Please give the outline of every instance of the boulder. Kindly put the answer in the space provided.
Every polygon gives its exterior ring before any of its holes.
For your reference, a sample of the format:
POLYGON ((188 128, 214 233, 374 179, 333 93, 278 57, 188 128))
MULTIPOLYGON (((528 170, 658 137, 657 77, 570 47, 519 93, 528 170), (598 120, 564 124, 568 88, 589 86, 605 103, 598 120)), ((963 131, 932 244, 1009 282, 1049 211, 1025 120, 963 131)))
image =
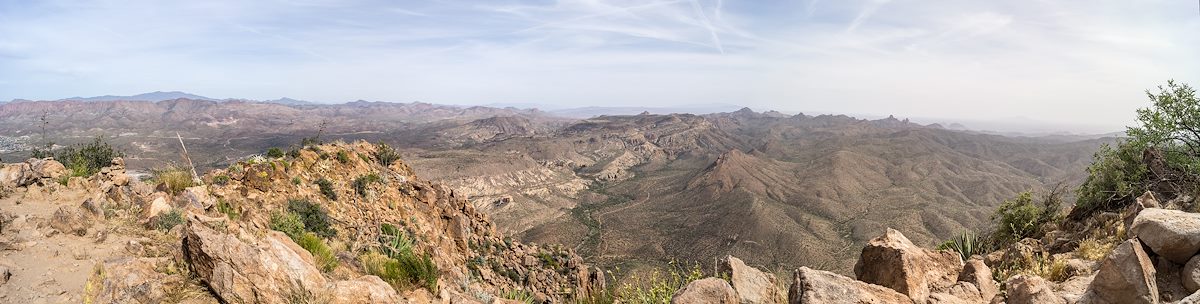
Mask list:
POLYGON ((1153 256, 1156 284, 1160 302, 1170 302, 1177 301, 1191 294, 1182 284, 1181 276, 1183 265, 1176 264, 1161 256, 1153 256))
POLYGON ((1100 264, 1095 277, 1078 303, 1159 303, 1159 294, 1155 277, 1156 273, 1153 263, 1141 246, 1137 238, 1124 242, 1115 248, 1100 264))
POLYGON ((1181 278, 1181 282, 1187 291, 1194 293, 1198 290, 1200 290, 1200 255, 1192 257, 1183 267, 1180 274, 1181 278))
POLYGON ((674 294, 671 299, 671 303, 676 304, 736 304, 738 301, 736 293, 729 283, 721 279, 711 277, 694 281, 689 283, 674 294))
POLYGON ((377 276, 369 275, 365 275, 352 280, 339 281, 334 283, 332 289, 333 293, 331 303, 400 303, 400 297, 394 289, 387 283, 377 276))
POLYGON ((888 228, 885 235, 869 241, 863 249, 860 259, 853 270, 860 281, 890 288, 908 296, 915 301, 924 302, 930 292, 947 288, 955 283, 963 267, 961 257, 956 253, 949 251, 935 251, 916 246, 898 231, 888 228))
POLYGON ((64 206, 59 208, 52 216, 49 223, 50 227, 62 233, 83 236, 87 234, 87 230, 92 226, 92 218, 84 213, 80 208, 64 206))
POLYGON ((123 257, 101 263, 89 278, 87 286, 84 291, 84 299, 91 299, 90 303, 159 303, 168 301, 167 286, 184 284, 178 276, 170 276, 156 271, 155 258, 135 258, 123 257))
POLYGON ((1095 273, 1091 274, 1074 276, 1059 284, 1055 288, 1055 293, 1067 301, 1067 303, 1077 303, 1084 294, 1095 277, 1095 273))
POLYGON ((959 282, 944 291, 940 292, 931 293, 928 299, 928 303, 932 304, 936 303, 941 304, 954 304, 987 303, 990 297, 985 299, 978 288, 974 284, 967 282, 959 282))
POLYGON ((1005 283, 1007 292, 1006 303, 1009 304, 1064 304, 1067 302, 1063 298, 1055 294, 1052 289, 1049 282, 1042 278, 1037 276, 1023 275, 1017 275, 1010 278, 1005 283))
POLYGON ((285 235, 276 231, 269 232, 265 238, 256 245, 250 245, 231 235, 220 233, 208 227, 197 219, 190 218, 184 230, 183 248, 185 258, 191 265, 194 273, 220 299, 225 302, 283 303, 287 299, 287 295, 300 291, 312 291, 326 288, 327 282, 318 269, 314 266, 311 254, 297 245, 285 235))
POLYGON ((203 185, 199 186, 195 186, 184 189, 181 195, 187 202, 187 207, 202 211, 210 208, 217 203, 217 199, 211 195, 207 186, 203 185))
POLYGON ((29 162, 32 171, 35 177, 40 178, 45 178, 56 179, 68 174, 69 173, 63 164, 53 159, 48 158, 46 159, 34 159, 29 162))
POLYGON ((163 213, 170 211, 172 207, 169 202, 168 197, 166 193, 159 192, 154 194, 154 198, 150 201, 146 203, 144 207, 142 208, 141 221, 147 223, 153 218, 163 213))
POLYGON ((784 296, 776 284, 776 277, 772 274, 766 273, 752 267, 747 266, 742 260, 732 256, 728 256, 720 262, 718 272, 722 274, 728 275, 730 283, 736 292, 740 303, 745 304, 758 304, 781 303, 784 296))
POLYGON ((0 186, 17 187, 25 186, 35 180, 33 171, 28 163, 16 163, 12 164, 0 164, 0 186))
POLYGON ((894 290, 881 286, 859 281, 827 271, 814 270, 806 267, 802 267, 795 272, 793 284, 789 290, 787 303, 794 304, 841 303, 914 303, 909 297, 894 290))
POLYGON ((965 262, 963 269, 958 278, 958 281, 972 283, 977 287, 981 294, 982 299, 989 300, 999 294, 999 288, 992 277, 992 273, 989 267, 985 264, 983 260, 977 257, 972 257, 965 262))
POLYGON ((1130 232, 1155 253, 1168 259, 1178 264, 1186 264, 1200 249, 1200 214, 1173 210, 1151 208, 1141 211, 1133 222, 1130 232))

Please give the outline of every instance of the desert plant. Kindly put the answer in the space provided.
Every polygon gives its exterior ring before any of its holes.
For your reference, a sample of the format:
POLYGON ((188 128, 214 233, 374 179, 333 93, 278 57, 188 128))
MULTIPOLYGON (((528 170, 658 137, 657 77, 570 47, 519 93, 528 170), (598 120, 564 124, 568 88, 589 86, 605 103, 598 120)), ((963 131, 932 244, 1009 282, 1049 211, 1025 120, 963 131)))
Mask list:
POLYGON ((280 158, 284 157, 284 153, 281 149, 276 147, 272 147, 266 152, 266 156, 272 158, 280 158))
POLYGON ((310 252, 313 256, 318 267, 324 272, 332 271, 338 264, 338 260, 329 246, 321 237, 314 233, 310 232, 304 232, 295 241, 299 246, 310 252))
POLYGON ((182 224, 184 220, 182 211, 178 209, 172 209, 168 211, 158 215, 155 220, 154 226, 158 229, 164 231, 169 230, 180 224, 182 224))
POLYGON ((983 237, 971 232, 966 232, 952 238, 944 242, 936 248, 940 250, 950 250, 959 254, 961 258, 965 261, 975 254, 986 253, 988 249, 986 245, 986 241, 983 237))
POLYGON ((218 199, 218 203, 216 205, 217 211, 227 215, 231 221, 237 221, 240 217, 241 213, 239 209, 223 199, 218 199))
POLYGON ((295 239, 300 236, 306 231, 305 228, 304 223, 296 213, 287 212, 272 212, 270 220, 270 229, 282 232, 289 236, 290 238, 295 239))
POLYGON ((1029 237, 1040 237, 1044 225, 1060 220, 1061 214, 1062 197, 1065 187, 1057 186, 1035 201, 1033 192, 1029 191, 1022 192, 1015 197, 1003 202, 991 218, 996 223, 996 228, 992 235, 991 240, 998 247, 1029 237))
POLYGON ((123 157, 123 153, 113 147, 105 141, 103 137, 97 137, 90 143, 73 145, 62 148, 57 151, 53 151, 48 148, 44 150, 33 149, 32 157, 39 158, 52 157, 61 163, 70 171, 72 176, 91 176, 103 168, 110 165, 114 158, 123 157))
POLYGON ((684 286, 693 281, 703 278, 703 274, 700 270, 700 265, 695 265, 689 269, 672 260, 666 272, 660 272, 656 270, 645 276, 633 276, 624 284, 617 288, 614 294, 617 302, 624 303, 647 304, 655 304, 670 303, 672 295, 684 286))
POLYGON ((169 168, 152 171, 153 180, 155 180, 158 184, 163 185, 166 190, 173 195, 177 195, 187 188, 190 187, 196 186, 195 179, 194 181, 191 174, 188 170, 181 167, 172 167, 169 168))
POLYGON ((337 193, 334 191, 332 183, 328 180, 324 178, 317 179, 315 182, 318 186, 321 194, 330 200, 337 201, 338 197, 337 193))
POLYGON ((386 167, 390 166, 396 161, 400 159, 400 155, 393 148, 388 145, 383 143, 376 144, 376 151, 374 154, 375 158, 379 161, 380 164, 386 167))
POLYGON ((341 150, 336 153, 336 157, 339 162, 343 164, 346 164, 350 162, 350 158, 348 152, 344 151, 345 150, 341 150))
POLYGON ((411 255, 413 252, 413 241, 406 233, 402 231, 396 226, 385 223, 382 224, 379 239, 382 253, 390 257, 396 257, 404 255, 411 255))
POLYGON ((1078 256, 1087 260, 1098 261, 1106 257, 1118 244, 1117 239, 1111 237, 1107 238, 1087 237, 1079 242, 1078 246, 1075 251, 1078 256))
POLYGON ((334 230, 330 228, 330 219, 326 210, 321 206, 306 199, 289 199, 287 210, 296 216, 303 223, 303 227, 305 231, 313 232, 319 236, 326 238, 334 236, 336 234, 334 230))
POLYGON ((370 184, 382 182, 382 179, 376 174, 372 173, 370 174, 364 175, 357 178, 352 182, 352 186, 356 193, 362 197, 366 198, 368 188, 370 184))
POLYGON ((378 276, 398 290, 402 290, 412 287, 422 287, 434 292, 437 291, 438 270, 429 255, 418 256, 414 254, 405 255, 394 258, 375 252, 370 252, 360 257, 360 261, 366 273, 378 276))
POLYGON ((535 299, 532 293, 527 290, 521 289, 512 289, 504 292, 501 295, 502 298, 516 301, 521 303, 530 304, 534 303, 535 299))
POLYGON ((227 185, 231 179, 229 176, 225 175, 217 175, 212 178, 211 183, 215 185, 222 186, 227 185))

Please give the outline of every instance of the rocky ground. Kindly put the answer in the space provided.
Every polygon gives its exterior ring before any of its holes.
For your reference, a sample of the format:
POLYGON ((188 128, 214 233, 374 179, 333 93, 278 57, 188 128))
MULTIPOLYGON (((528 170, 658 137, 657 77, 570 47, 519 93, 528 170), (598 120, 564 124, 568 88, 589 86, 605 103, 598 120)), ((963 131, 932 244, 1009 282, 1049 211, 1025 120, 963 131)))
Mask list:
MULTIPOLYGON (((970 256, 965 262, 959 253, 949 250, 931 250, 916 246, 898 231, 889 229, 886 234, 872 240, 863 248, 852 278, 829 272, 802 267, 795 271, 791 286, 786 292, 786 303, 1004 303, 1015 304, 1060 303, 1200 303, 1200 214, 1174 210, 1180 206, 1171 203, 1161 204, 1148 192, 1121 213, 1104 213, 1076 222, 1066 221, 1063 228, 1048 233, 1044 239, 1025 239, 1000 250, 970 256), (1081 235, 1105 235, 1107 229, 1115 229, 1109 244, 1096 252, 1081 235)), ((746 266, 730 256, 723 265, 741 265, 741 270, 721 272, 725 279, 711 278, 693 281, 674 295, 672 303, 784 303, 783 292, 775 289, 776 279, 771 275, 746 266)))
POLYGON ((487 217, 446 187, 419 179, 406 164, 372 144, 361 143, 312 146, 284 157, 254 159, 203 174, 204 184, 179 187, 165 176, 150 184, 130 179, 120 158, 90 177, 67 177, 68 170, 55 160, 34 160, 0 166, 0 302, 43 303, 480 303, 505 302, 504 295, 521 294, 540 302, 564 302, 606 289, 602 275, 567 248, 516 243, 497 231, 487 217), (395 280, 396 276, 374 270, 374 259, 396 246, 385 242, 381 223, 388 223, 406 237, 413 254, 430 260, 433 268, 432 282, 395 280), (329 227, 317 241, 325 251, 311 249, 312 243, 280 232, 280 212, 298 212, 305 223, 320 214, 329 227), (317 211, 295 211, 294 201, 315 202, 317 211))

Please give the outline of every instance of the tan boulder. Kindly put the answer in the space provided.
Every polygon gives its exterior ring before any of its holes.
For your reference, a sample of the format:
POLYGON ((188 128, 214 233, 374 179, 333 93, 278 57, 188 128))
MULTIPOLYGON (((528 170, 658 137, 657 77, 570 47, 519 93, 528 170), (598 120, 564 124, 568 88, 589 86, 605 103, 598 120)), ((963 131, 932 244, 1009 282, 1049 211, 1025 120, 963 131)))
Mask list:
POLYGON ((184 189, 181 195, 187 202, 187 207, 202 211, 210 208, 217 203, 217 199, 211 195, 207 185, 202 185, 200 186, 195 186, 184 189))
POLYGON ((149 222, 153 218, 163 213, 170 211, 172 207, 169 203, 167 194, 165 193, 159 192, 154 194, 154 198, 145 204, 142 208, 141 218, 143 222, 149 222))
POLYGON ((90 303, 159 303, 168 301, 167 286, 177 287, 185 283, 177 276, 172 276, 156 271, 157 258, 133 258, 123 257, 101 263, 92 274, 84 291, 84 299, 90 299, 90 303))
POLYGON ((53 159, 48 158, 44 159, 31 160, 30 165, 32 171, 36 177, 41 178, 57 179, 70 173, 68 171, 63 164, 53 159))
POLYGON ((1200 290, 1200 255, 1192 257, 1183 267, 1180 275, 1182 284, 1186 289, 1188 291, 1194 293, 1198 290, 1200 290))
POLYGON ((973 283, 981 293, 981 297, 985 300, 989 300, 999 294, 999 288, 992 277, 992 273, 989 267, 985 264, 983 260, 977 257, 972 257, 965 262, 963 269, 958 278, 959 281, 973 283))
POLYGON ((1084 294, 1080 299, 1079 303, 1159 303, 1159 294, 1155 277, 1156 271, 1151 260, 1143 249, 1137 238, 1124 242, 1115 248, 1101 263, 1095 277, 1084 294))
POLYGON ((928 299, 928 303, 932 304, 936 303, 941 304, 974 304, 987 303, 992 297, 984 298, 978 287, 971 283, 967 282, 959 282, 941 292, 931 293, 928 299))
POLYGON ((1156 254, 1165 257, 1178 264, 1186 264, 1200 249, 1200 214, 1174 210, 1151 208, 1141 211, 1133 222, 1130 232, 1156 254))
POLYGON ((287 295, 302 291, 310 291, 317 293, 326 287, 327 281, 313 264, 313 256, 280 232, 272 231, 257 245, 250 245, 231 235, 219 233, 195 219, 190 219, 184 230, 183 248, 185 257, 190 263, 195 274, 224 302, 284 303, 287 295))
POLYGON ((400 297, 394 289, 387 283, 377 276, 369 275, 365 275, 352 280, 339 281, 334 283, 332 289, 333 293, 331 303, 398 303, 401 301, 400 297))
POLYGON ((25 186, 34 181, 33 172, 28 163, 15 163, 11 164, 0 164, 0 186, 17 187, 25 186))
POLYGON ((86 235, 89 228, 93 225, 92 218, 83 212, 81 208, 70 206, 65 206, 59 208, 52 216, 50 220, 50 227, 62 233, 69 234, 74 234, 80 236, 86 235))
POLYGON ((674 294, 671 299, 671 304, 736 304, 738 301, 736 293, 729 283, 721 279, 711 277, 694 281, 689 283, 674 294))
POLYGON ((1054 289, 1056 294, 1063 298, 1069 303, 1077 303, 1084 294, 1095 277, 1095 274, 1091 274, 1087 275, 1080 275, 1072 277, 1057 285, 1054 289))
POLYGON ((763 272, 755 268, 747 266, 742 260, 732 256, 728 256, 720 262, 718 272, 729 276, 729 281, 736 292, 740 303, 745 304, 760 304, 779 303, 783 302, 784 295, 779 289, 776 284, 777 280, 773 274, 763 272))
POLYGON ((869 241, 863 249, 861 256, 854 269, 856 276, 861 281, 890 288, 908 296, 918 302, 924 302, 930 292, 947 288, 955 283, 963 267, 961 257, 956 253, 949 251, 935 251, 916 246, 898 231, 888 228, 885 235, 869 241))
POLYGON ((914 303, 909 297, 894 290, 881 286, 859 281, 827 271, 815 270, 806 267, 802 267, 795 272, 793 284, 789 290, 787 303, 794 304, 843 303, 871 303, 875 304, 896 303, 914 303))
POLYGON ((1007 292, 1006 303, 1009 304, 1064 304, 1067 302, 1063 298, 1055 294, 1052 289, 1049 282, 1042 278, 1037 276, 1025 275, 1017 275, 1010 278, 1005 283, 1007 292))

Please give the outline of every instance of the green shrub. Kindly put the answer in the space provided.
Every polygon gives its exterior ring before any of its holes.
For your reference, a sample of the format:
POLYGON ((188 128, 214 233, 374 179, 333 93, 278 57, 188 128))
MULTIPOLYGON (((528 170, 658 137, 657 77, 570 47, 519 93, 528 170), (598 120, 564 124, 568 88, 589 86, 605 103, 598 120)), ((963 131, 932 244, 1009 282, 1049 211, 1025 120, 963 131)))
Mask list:
POLYGON ((681 288, 693 281, 703 278, 703 274, 700 270, 700 266, 696 265, 689 270, 682 267, 673 261, 666 273, 655 271, 646 276, 634 276, 616 290, 615 294, 617 302, 623 303, 650 304, 671 303, 670 298, 681 288))
POLYGON ((302 184, 302 180, 297 176, 298 177, 293 177, 292 180, 293 185, 298 185, 302 184))
POLYGON ((376 151, 374 154, 375 158, 379 161, 380 164, 386 167, 390 166, 396 161, 400 159, 400 155, 392 148, 386 144, 382 143, 376 144, 376 151))
POLYGON ((1146 92, 1153 106, 1137 110, 1138 125, 1127 128, 1126 133, 1128 137, 1118 142, 1115 147, 1105 145, 1094 157, 1093 162, 1087 169, 1088 177, 1077 190, 1076 210, 1071 214, 1079 219, 1096 212, 1116 210, 1133 201, 1135 197, 1147 190, 1149 185, 1154 184, 1156 190, 1165 189, 1169 192, 1194 190, 1200 170, 1200 102, 1194 89, 1187 85, 1168 80, 1166 87, 1158 86, 1159 92, 1146 92), (1163 162, 1152 177, 1143 154, 1149 151, 1161 156, 1163 162))
POLYGON ((173 195, 177 195, 187 188, 192 187, 197 185, 189 170, 179 167, 170 168, 152 171, 153 180, 155 180, 158 184, 163 185, 167 192, 173 195))
POLYGON ((352 186, 356 193, 365 199, 369 185, 373 183, 379 183, 383 180, 376 174, 372 173, 370 174, 364 175, 357 178, 352 182, 352 186))
POLYGON ((184 220, 182 211, 178 209, 172 209, 168 211, 158 215, 155 220, 154 226, 158 229, 164 231, 169 230, 180 224, 182 224, 184 220))
POLYGON ((315 181, 318 186, 321 194, 330 200, 337 201, 338 197, 337 193, 334 191, 332 183, 328 180, 324 178, 321 178, 315 181))
POLYGON ((59 149, 58 151, 33 149, 31 157, 36 158, 52 157, 61 163, 71 172, 71 176, 90 176, 98 172, 102 168, 110 166, 114 158, 125 156, 122 152, 114 148, 101 137, 96 137, 91 143, 72 145, 59 149))
POLYGON ((213 177, 211 183, 215 185, 222 186, 227 185, 231 179, 230 178, 229 176, 225 175, 218 175, 213 177))
POLYGON ((240 217, 240 211, 239 209, 223 199, 218 199, 218 202, 216 206, 217 210, 222 213, 227 215, 231 221, 237 221, 240 217))
POLYGON ((422 287, 436 293, 437 289, 437 280, 439 275, 437 266, 433 263, 429 255, 418 256, 414 254, 405 255, 395 258, 375 252, 370 252, 360 257, 360 261, 366 273, 378 276, 398 290, 403 290, 412 287, 422 287))
POLYGON ((276 147, 272 147, 266 152, 266 156, 272 158, 281 158, 285 155, 284 154, 282 150, 276 147))
POLYGON ((1024 238, 1037 238, 1041 236, 1043 225, 1059 220, 1064 188, 1060 186, 1049 191, 1036 203, 1032 191, 1021 192, 1017 197, 1004 201, 992 217, 997 229, 993 232, 992 240, 996 242, 997 247, 1018 241, 1024 238))
POLYGON ((299 220, 303 223, 304 230, 315 233, 319 236, 326 238, 331 237, 335 235, 335 231, 330 228, 330 220, 327 211, 319 205, 305 199, 289 199, 287 208, 289 212, 296 215, 299 220))
POLYGON ((290 238, 295 239, 300 236, 306 231, 305 228, 304 223, 297 214, 289 212, 272 212, 270 220, 270 229, 282 232, 289 236, 290 238))
POLYGON ((317 266, 324 272, 328 272, 333 270, 338 265, 338 261, 334 254, 332 249, 328 245, 321 237, 314 233, 310 232, 305 232, 298 238, 293 240, 301 247, 307 250, 314 256, 317 266))
POLYGON ((344 151, 345 150, 341 150, 336 153, 336 157, 339 162, 343 164, 346 164, 350 162, 350 158, 348 152, 344 151))
POLYGON ((373 252, 361 257, 365 270, 370 274, 379 276, 398 289, 403 289, 409 286, 421 286, 433 291, 437 291, 438 270, 429 255, 417 255, 413 250, 413 243, 412 238, 395 226, 390 224, 381 224, 379 240, 381 251, 377 253, 373 252))

